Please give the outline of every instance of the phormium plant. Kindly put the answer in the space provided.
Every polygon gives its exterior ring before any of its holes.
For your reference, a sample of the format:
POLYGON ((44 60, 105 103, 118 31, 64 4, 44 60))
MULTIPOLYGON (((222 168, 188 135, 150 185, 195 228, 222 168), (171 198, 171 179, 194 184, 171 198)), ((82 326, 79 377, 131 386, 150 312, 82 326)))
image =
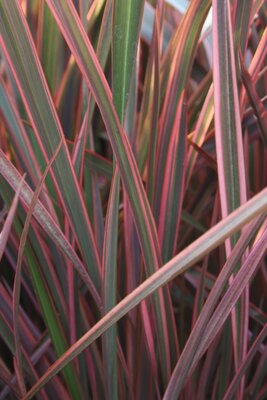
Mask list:
POLYGON ((267 399, 267 276, 266 261, 267 237, 267 126, 266 99, 267 5, 263 0, 0 0, 0 224, 0 399, 219 399, 267 399))

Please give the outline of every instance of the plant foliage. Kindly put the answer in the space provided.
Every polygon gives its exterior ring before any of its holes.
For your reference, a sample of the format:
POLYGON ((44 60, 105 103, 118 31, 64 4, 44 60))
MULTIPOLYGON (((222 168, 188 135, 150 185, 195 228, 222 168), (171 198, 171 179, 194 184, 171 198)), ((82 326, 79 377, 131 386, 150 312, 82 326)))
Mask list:
POLYGON ((267 9, 264 0, 76 0, 0 0, 0 321, 0 399, 171 399, 264 399, 267 395, 266 341, 267 331, 267 187, 267 131, 266 92, 267 9))

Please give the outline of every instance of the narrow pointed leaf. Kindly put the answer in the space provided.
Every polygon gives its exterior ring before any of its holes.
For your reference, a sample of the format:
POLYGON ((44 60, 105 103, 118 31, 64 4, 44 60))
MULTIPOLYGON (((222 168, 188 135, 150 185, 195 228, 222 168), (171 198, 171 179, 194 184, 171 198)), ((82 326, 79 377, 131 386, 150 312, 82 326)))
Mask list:
POLYGON ((153 73, 151 75, 151 69, 149 65, 147 70, 148 80, 152 79, 151 85, 153 88, 153 97, 152 110, 149 148, 148 161, 147 193, 151 206, 153 206, 153 202, 155 183, 156 152, 157 148, 158 137, 157 133, 158 133, 159 112, 160 92, 160 63, 159 40, 159 30, 158 13, 156 12, 154 25, 152 54, 151 54, 150 58, 153 69, 153 73))
POLYGON ((215 125, 217 159, 219 174, 219 179, 222 213, 224 217, 246 200, 246 193, 243 148, 237 85, 235 62, 233 50, 233 41, 229 5, 229 1, 219 1, 215 0, 213 3, 213 19, 214 17, 213 32, 214 70, 213 69, 214 81, 215 125))
POLYGON ((112 90, 114 104, 120 121, 123 123, 125 113, 132 75, 132 71, 135 60, 137 49, 139 33, 141 25, 142 16, 144 5, 144 0, 131 1, 115 0, 113 7, 113 78, 112 82, 113 92, 112 90))
POLYGON ((186 168, 186 107, 184 103, 184 96, 182 95, 180 99, 177 111, 176 118, 174 122, 172 135, 170 139, 163 187, 162 192, 161 207, 159 221, 159 237, 162 248, 162 254, 163 262, 166 262, 175 255, 182 207, 184 190, 184 183, 186 168))
MULTIPOLYGON (((213 0, 213 66, 215 121, 216 153, 217 157, 221 207, 223 218, 246 201, 246 186, 243 145, 239 102, 234 51, 233 35, 232 30, 229 0, 221 1, 213 0)), ((232 328, 234 341, 234 350, 236 365, 240 363, 246 351, 247 339, 248 308, 246 303, 248 298, 244 292, 244 295, 233 312, 232 317, 233 324, 232 328)), ((238 237, 233 237, 232 242, 226 241, 226 252, 229 256, 231 248, 235 243, 238 237)))
POLYGON ((62 67, 62 60, 61 56, 62 48, 62 37, 56 23, 53 18, 51 13, 44 0, 42 0, 41 9, 40 13, 41 15, 39 23, 40 25, 39 34, 41 61, 48 85, 53 96, 55 94, 59 81, 59 74, 62 67))
POLYGON ((252 0, 235 0, 234 5, 234 41, 236 52, 236 56, 238 53, 238 49, 240 49, 242 55, 244 56, 247 45, 249 34, 248 26, 250 26, 251 20, 250 22, 251 17, 253 2, 252 0))

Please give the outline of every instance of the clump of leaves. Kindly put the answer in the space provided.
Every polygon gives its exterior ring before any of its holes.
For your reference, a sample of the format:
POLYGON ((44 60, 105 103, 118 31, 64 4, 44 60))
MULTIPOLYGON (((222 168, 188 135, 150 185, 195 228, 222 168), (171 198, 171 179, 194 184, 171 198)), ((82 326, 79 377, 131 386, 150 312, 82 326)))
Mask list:
POLYGON ((266 376, 267 294, 266 250, 267 236, 267 170, 266 63, 267 35, 266 28, 267 10, 264 0, 194 0, 188 1, 62 0, 0 0, 0 135, 1 223, 0 246, 0 341, 1 347, 0 398, 129 399, 196 399, 265 398, 267 394, 266 376))

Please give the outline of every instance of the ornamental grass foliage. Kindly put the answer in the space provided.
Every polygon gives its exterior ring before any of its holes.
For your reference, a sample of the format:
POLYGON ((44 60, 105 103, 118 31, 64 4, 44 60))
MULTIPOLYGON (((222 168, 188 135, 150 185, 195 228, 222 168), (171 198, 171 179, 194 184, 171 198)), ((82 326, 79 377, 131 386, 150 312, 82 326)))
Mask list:
POLYGON ((0 0, 0 370, 0 399, 149 399, 181 400, 202 399, 267 399, 267 270, 266 266, 267 232, 267 85, 266 62, 267 36, 267 4, 263 0, 0 0))

